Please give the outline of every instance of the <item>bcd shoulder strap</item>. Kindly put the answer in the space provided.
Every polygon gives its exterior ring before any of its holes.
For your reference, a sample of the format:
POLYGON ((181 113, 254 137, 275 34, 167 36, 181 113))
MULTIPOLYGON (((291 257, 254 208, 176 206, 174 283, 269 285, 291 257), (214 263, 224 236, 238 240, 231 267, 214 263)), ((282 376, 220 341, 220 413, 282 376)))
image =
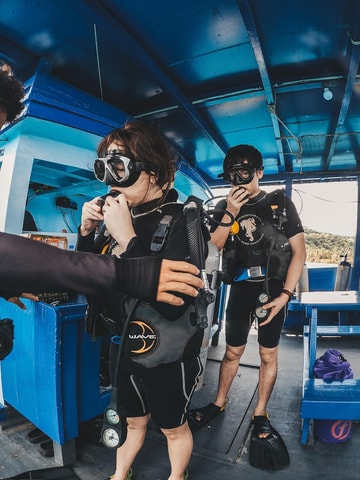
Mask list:
POLYGON ((285 189, 277 189, 267 194, 268 202, 272 210, 273 222, 274 227, 278 230, 282 230, 283 226, 287 221, 286 200, 285 189))
POLYGON ((292 257, 292 250, 288 239, 284 231, 283 226, 287 222, 286 199, 285 191, 282 189, 278 189, 268 194, 268 201, 271 207, 273 220, 273 233, 268 234, 267 251, 268 260, 267 267, 267 278, 277 278, 284 282, 287 274, 287 270, 292 257))
POLYGON ((184 214, 186 225, 186 230, 190 256, 190 261, 199 268, 201 277, 204 283, 204 288, 200 290, 198 297, 195 300, 195 307, 197 315, 197 323, 200 328, 206 328, 208 324, 207 313, 207 306, 215 301, 215 296, 210 290, 208 275, 206 271, 207 243, 210 237, 206 238, 205 237, 207 231, 204 226, 202 215, 203 208, 201 199, 191 195, 184 203, 181 208, 172 208, 173 211, 165 213, 160 219, 152 239, 151 246, 152 255, 160 255, 165 244, 170 231, 173 225, 180 216, 184 214))
POLYGON ((183 214, 183 205, 180 203, 176 203, 173 202, 162 205, 160 210, 163 214, 161 216, 151 241, 151 249, 152 255, 162 256, 162 250, 165 245, 170 231, 172 227, 176 222, 183 214))

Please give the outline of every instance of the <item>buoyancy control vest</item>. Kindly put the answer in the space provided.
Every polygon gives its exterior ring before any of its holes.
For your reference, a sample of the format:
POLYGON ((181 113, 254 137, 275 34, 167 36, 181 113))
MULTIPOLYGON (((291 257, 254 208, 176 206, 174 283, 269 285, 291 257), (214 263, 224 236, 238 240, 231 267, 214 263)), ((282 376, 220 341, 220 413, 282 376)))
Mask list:
MULTIPOLYGON (((204 220, 202 201, 195 197, 191 196, 183 204, 174 202, 162 205, 159 209, 159 219, 153 226, 154 231, 151 242, 151 255, 162 258, 170 235, 172 230, 181 216, 185 217, 188 244, 190 256, 189 261, 199 267, 205 286, 194 301, 178 319, 170 321, 150 304, 129 297, 121 292, 108 298, 104 297, 88 299, 89 305, 86 320, 87 331, 94 336, 107 334, 114 335, 124 335, 124 325, 130 311, 134 320, 129 320, 129 329, 124 348, 127 357, 142 362, 147 358, 146 366, 153 366, 159 362, 164 363, 180 359, 184 345, 198 330, 206 328, 209 314, 209 306, 214 300, 215 293, 221 282, 221 274, 219 270, 219 256, 216 247, 209 248, 210 235, 204 220), (184 328, 182 343, 180 330, 181 323, 184 328), (160 337, 166 337, 166 346, 164 341, 160 342, 160 337), (168 349, 173 342, 174 348, 168 349)), ((109 244, 108 240, 104 240, 104 245, 109 244)))
MULTIPOLYGON (((138 302, 134 299, 127 299, 125 303, 125 309, 128 319, 123 335, 125 355, 139 365, 148 368, 184 359, 187 351, 191 350, 191 343, 198 332, 207 328, 209 320, 209 307, 215 300, 215 291, 220 285, 220 273, 218 269, 219 256, 214 255, 214 249, 209 247, 209 234, 202 217, 202 201, 191 195, 181 208, 178 203, 170 208, 162 208, 163 214, 159 221, 151 243, 152 255, 161 256, 172 227, 176 222, 180 215, 184 215, 185 219, 188 245, 190 256, 190 262, 199 268, 204 284, 204 288, 200 290, 199 294, 183 313, 180 318, 170 321, 151 305, 144 302, 138 302)), ((200 348, 203 332, 200 337, 199 349, 200 348)))
POLYGON ((292 254, 290 244, 284 230, 284 226, 287 221, 286 198, 284 190, 278 189, 272 192, 268 193, 262 191, 259 195, 243 206, 236 220, 239 226, 239 232, 235 234, 230 234, 223 251, 223 257, 224 283, 232 283, 242 269, 249 269, 255 266, 268 267, 267 275, 271 278, 285 279, 287 270, 292 254))

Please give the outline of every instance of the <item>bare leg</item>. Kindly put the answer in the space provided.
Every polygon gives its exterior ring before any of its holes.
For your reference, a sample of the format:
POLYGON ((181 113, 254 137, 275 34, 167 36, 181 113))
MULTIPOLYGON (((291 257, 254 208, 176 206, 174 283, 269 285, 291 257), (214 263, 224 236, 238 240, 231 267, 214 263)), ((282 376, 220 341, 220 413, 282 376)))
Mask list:
MULTIPOLYGON (((259 345, 259 350, 261 362, 259 373, 259 379, 258 400, 254 412, 254 416, 262 416, 266 415, 266 408, 276 381, 278 368, 278 346, 273 348, 266 348, 259 345)), ((268 434, 260 434, 259 437, 262 438, 268 436, 268 434)))
POLYGON ((217 396, 214 403, 221 408, 226 402, 227 396, 231 386, 234 378, 238 371, 240 360, 245 350, 246 345, 238 347, 234 347, 227 345, 225 353, 220 367, 218 387, 217 396))
POLYGON ((184 480, 184 473, 189 463, 193 446, 193 439, 192 434, 186 421, 186 423, 178 427, 171 429, 161 429, 167 439, 168 451, 171 468, 171 472, 168 480, 184 480))
POLYGON ((150 419, 150 415, 142 417, 127 418, 128 423, 127 438, 123 445, 117 449, 116 467, 116 471, 112 479, 115 480, 126 480, 130 468, 137 454, 143 445, 145 437, 147 425, 150 419))

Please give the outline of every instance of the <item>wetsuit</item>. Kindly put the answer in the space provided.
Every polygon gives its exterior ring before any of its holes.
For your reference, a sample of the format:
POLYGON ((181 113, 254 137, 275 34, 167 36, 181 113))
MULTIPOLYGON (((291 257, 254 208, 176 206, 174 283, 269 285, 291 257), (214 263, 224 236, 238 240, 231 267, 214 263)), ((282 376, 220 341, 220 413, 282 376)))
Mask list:
MULTIPOLYGON (((252 324, 254 319, 253 315, 258 297, 264 290, 265 278, 268 256, 266 245, 274 231, 271 226, 273 222, 271 203, 269 199, 270 195, 261 190, 258 195, 243 206, 236 219, 239 225, 239 233, 234 236, 230 235, 224 247, 224 259, 227 252, 234 248, 232 279, 226 313, 226 344, 235 347, 245 345, 252 324), (247 278, 247 272, 252 267, 261 267, 262 271, 258 277, 247 278)), ((273 318, 270 323, 258 329, 258 341, 263 347, 271 348, 278 345, 284 320, 284 308, 273 318)), ((283 232, 288 239, 303 231, 300 219, 295 207, 290 199, 286 198, 286 221, 283 226, 283 232)), ((284 278, 269 277, 269 291, 271 298, 276 298, 282 291, 284 278)), ((216 207, 220 212, 226 209, 226 200, 221 200, 216 207)))
MULTIPOLYGON (((184 351, 182 360, 176 361, 151 368, 144 368, 130 359, 125 352, 121 362, 120 372, 117 382, 121 387, 119 391, 121 405, 128 417, 138 417, 150 413, 154 422, 161 428, 174 428, 184 423, 187 410, 199 377, 202 372, 202 367, 199 357, 203 334, 203 330, 199 329, 189 342, 184 351)), ((171 190, 164 201, 161 207, 155 210, 158 200, 144 204, 132 209, 133 223, 136 234, 130 241, 125 252, 120 252, 119 247, 116 242, 103 231, 95 238, 94 232, 84 237, 79 236, 77 248, 83 250, 97 252, 106 250, 109 255, 119 255, 123 258, 129 258, 151 256, 151 245, 155 231, 164 214, 170 214, 182 208, 181 204, 175 204, 178 196, 176 190, 171 190)), ((189 255, 186 234, 185 219, 183 215, 174 215, 174 220, 161 253, 161 257, 172 260, 189 260, 189 255)), ((153 301, 152 306, 170 322, 174 322, 185 313, 194 300, 189 297, 184 297, 185 305, 181 307, 177 307, 153 301)), ((104 299, 108 315, 121 322, 121 297, 108 294, 104 299)), ((114 363, 109 367, 114 370, 114 363)), ((94 302, 93 297, 88 303, 94 302)))
POLYGON ((62 250, 46 244, 16 235, 0 233, 0 250, 2 259, 0 263, 0 296, 7 298, 20 295, 24 292, 51 292, 58 291, 91 295, 118 291, 120 287, 131 295, 137 295, 146 300, 152 300, 156 298, 161 259, 155 257, 147 259, 146 264, 138 259, 123 260, 110 257, 62 250))

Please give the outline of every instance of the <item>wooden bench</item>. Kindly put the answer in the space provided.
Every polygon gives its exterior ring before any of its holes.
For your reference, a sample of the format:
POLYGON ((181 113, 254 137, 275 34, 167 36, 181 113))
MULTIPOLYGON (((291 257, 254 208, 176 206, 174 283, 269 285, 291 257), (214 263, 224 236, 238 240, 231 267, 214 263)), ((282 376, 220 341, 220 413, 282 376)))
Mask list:
POLYGON ((360 325, 317 325, 318 310, 346 311, 353 310, 360 310, 360 305, 358 292, 341 292, 342 296, 337 292, 323 292, 319 296, 307 294, 301 301, 306 307, 306 315, 309 319, 309 325, 304 326, 304 354, 302 395, 300 413, 302 420, 301 444, 306 445, 308 441, 311 419, 348 420, 360 420, 360 380, 355 379, 327 382, 321 379, 315 379, 313 371, 316 358, 317 336, 360 336, 360 325))

